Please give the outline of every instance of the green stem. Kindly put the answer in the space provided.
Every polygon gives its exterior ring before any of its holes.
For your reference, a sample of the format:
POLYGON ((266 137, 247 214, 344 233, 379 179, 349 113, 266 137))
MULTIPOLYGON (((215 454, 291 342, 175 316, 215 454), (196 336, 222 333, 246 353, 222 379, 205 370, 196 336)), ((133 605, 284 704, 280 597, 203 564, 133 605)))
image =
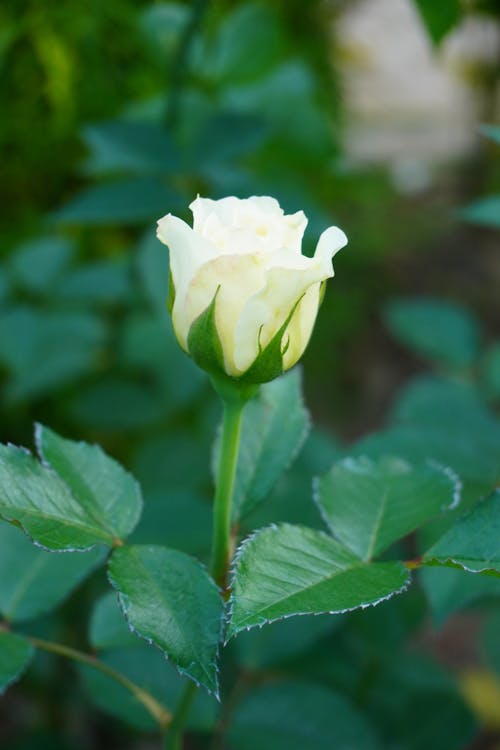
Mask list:
POLYGON ((111 667, 100 661, 95 657, 62 644, 44 640, 34 637, 27 637, 34 647, 52 653, 83 663, 100 671, 117 682, 133 694, 138 701, 144 706, 159 725, 163 729, 168 726, 172 719, 171 714, 148 692, 144 690, 125 676, 111 667))
POLYGON ((227 583, 227 575, 232 551, 231 546, 231 525, 232 503, 240 439, 242 414, 245 403, 241 401, 233 401, 225 400, 221 443, 214 506, 211 573, 215 581, 225 590, 227 583))
POLYGON ((183 729, 189 715, 191 707, 197 692, 197 685, 190 681, 185 687, 181 695, 171 723, 168 729, 165 745, 165 750, 181 750, 182 746, 182 739, 183 729))
MULTIPOLYGON (((212 555, 210 571, 214 579, 225 592, 227 588, 227 577, 232 551, 231 546, 231 527, 232 503, 240 439, 242 413, 246 402, 255 392, 255 388, 247 389, 236 389, 232 386, 226 386, 225 396, 216 383, 215 385, 222 398, 224 406, 222 433, 213 514, 213 526, 212 555)), ((167 734, 165 750, 181 750, 183 729, 187 720, 197 689, 196 685, 190 682, 182 693, 167 734)))

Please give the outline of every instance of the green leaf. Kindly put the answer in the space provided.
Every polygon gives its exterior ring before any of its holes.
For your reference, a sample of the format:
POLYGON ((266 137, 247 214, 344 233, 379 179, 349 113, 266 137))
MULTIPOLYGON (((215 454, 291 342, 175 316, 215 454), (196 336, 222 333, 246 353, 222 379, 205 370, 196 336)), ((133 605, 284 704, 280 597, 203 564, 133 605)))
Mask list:
POLYGON ((0 695, 2 695, 8 687, 20 677, 27 667, 33 655, 33 649, 30 643, 24 638, 6 631, 0 630, 0 695))
POLYGON ((165 65, 165 58, 178 50, 179 36, 184 30, 191 17, 191 9, 182 3, 169 1, 147 6, 140 16, 140 26, 147 38, 148 46, 154 45, 157 49, 161 64, 165 65))
POLYGON ((205 63, 203 70, 208 77, 227 84, 242 84, 264 76, 279 62, 285 47, 283 28, 278 15, 270 8, 260 3, 245 3, 226 15, 210 52, 204 59, 205 63))
POLYGON ((416 6, 421 16, 430 37, 434 44, 438 45, 445 37, 458 23, 462 13, 460 0, 439 0, 439 3, 434 0, 414 0, 416 6))
POLYGON ((460 568, 434 567, 425 567, 418 571, 420 581, 427 597, 433 621, 436 627, 441 627, 450 616, 479 600, 483 601, 488 598, 500 599, 500 578, 496 576, 478 575, 472 575, 468 572, 460 568))
POLYGON ((107 305, 130 301, 133 297, 130 268, 129 262, 122 258, 102 261, 92 263, 88 263, 66 275, 57 287, 57 294, 60 299, 87 304, 103 304, 107 305))
POLYGON ((150 177, 127 179, 89 187, 85 189, 53 215, 54 220, 60 224, 99 225, 138 225, 157 219, 169 211, 179 208, 179 195, 158 178, 150 177))
POLYGON ((462 219, 469 223, 495 229, 500 228, 500 194, 495 194, 487 196, 472 203, 462 209, 459 214, 462 219))
MULTIPOLYGON (((243 415, 240 447, 233 500, 233 521, 236 521, 251 511, 269 495, 280 476, 290 465, 298 453, 307 435, 310 426, 309 417, 302 398, 302 377, 298 368, 272 382, 262 386, 257 397, 246 405, 243 415)), ((218 444, 214 461, 218 461, 218 444)))
POLYGON ((496 400, 500 400, 500 340, 492 344, 486 353, 482 365, 482 387, 487 397, 496 400))
POLYGON ((423 562, 428 564, 457 565, 471 572, 479 573, 492 571, 500 574, 500 491, 498 490, 487 498, 481 501, 467 514, 459 519, 424 555, 423 562))
POLYGON ((137 482, 97 446, 65 440, 46 428, 37 426, 37 444, 44 464, 39 463, 28 451, 12 446, 0 446, 0 516, 20 526, 38 544, 51 550, 68 550, 85 549, 100 543, 111 545, 131 532, 137 522, 141 509, 141 499, 137 482))
POLYGON ((83 129, 83 137, 90 154, 84 165, 85 170, 90 174, 99 175, 114 173, 152 174, 166 172, 178 168, 178 152, 166 129, 154 123, 143 121, 112 120, 106 122, 90 125, 83 129))
POLYGON ((142 510, 142 499, 139 485, 132 475, 125 471, 121 465, 109 456, 97 445, 92 445, 82 442, 77 442, 62 438, 53 431, 41 425, 37 425, 36 436, 38 451, 45 465, 51 468, 63 479, 90 519, 102 528, 111 540, 125 539, 133 530, 137 524, 142 510))
POLYGON ((333 466, 330 472, 317 481, 316 500, 324 519, 334 536, 360 558, 366 561, 378 556, 394 542, 405 536, 442 511, 457 504, 460 496, 460 482, 452 472, 432 465, 413 466, 399 458, 384 458, 375 462, 365 457, 345 459, 333 466))
POLYGON ((481 125, 479 129, 481 133, 495 142, 500 144, 500 125, 495 125, 485 124, 481 125))
POLYGON ((464 482, 463 499, 469 501, 478 499, 494 487, 500 473, 500 455, 498 449, 500 438, 500 424, 487 409, 475 390, 463 384, 428 378, 418 378, 410 383, 402 392, 392 413, 397 423, 389 428, 364 438, 349 450, 357 455, 367 455, 374 458, 386 455, 398 455, 417 465, 430 459, 452 468, 464 482))
POLYGON ((395 562, 369 564, 361 561, 345 547, 322 532, 304 527, 285 524, 261 530, 244 542, 237 553, 231 588, 231 620, 228 631, 228 639, 236 635, 239 631, 298 614, 338 613, 375 604, 405 589, 410 580, 408 572, 401 563, 395 562))
POLYGON ((34 307, 23 306, 10 309, 1 316, 0 323, 0 358, 5 364, 11 376, 7 394, 12 400, 18 400, 50 391, 71 381, 93 368, 103 345, 106 333, 105 326, 100 319, 89 313, 38 309, 34 307))
MULTIPOLYGON (((142 643, 136 638, 137 645, 133 647, 108 649, 99 653, 99 659, 131 680, 140 687, 150 693, 167 709, 171 711, 175 708, 185 687, 186 680, 181 679, 173 666, 167 663, 163 655, 156 649, 142 643)), ((91 667, 80 665, 78 669, 85 689, 90 698, 99 709, 142 732, 157 730, 157 724, 141 703, 125 688, 109 677, 91 667)), ((208 732, 213 729, 217 717, 218 705, 216 699, 199 689, 196 695, 186 726, 191 730, 208 732)))
POLYGON ((141 636, 165 652, 181 672, 217 696, 218 692, 217 667, 216 662, 222 627, 222 601, 216 586, 200 563, 186 554, 162 546, 127 546, 114 551, 109 564, 109 579, 119 593, 120 604, 131 627, 141 636))
POLYGON ((159 317, 165 317, 167 306, 167 300, 169 292, 169 258, 167 248, 158 240, 154 231, 148 231, 142 237, 137 248, 137 268, 144 290, 153 312, 157 313, 159 317))
POLYGON ((110 591, 96 601, 92 612, 89 625, 89 642, 95 650, 135 647, 142 645, 137 635, 131 631, 119 606, 116 592, 110 591))
POLYGON ((480 329, 478 323, 471 313, 459 306, 439 299, 416 298, 395 300, 387 305, 385 311, 385 321, 392 334, 404 345, 408 346, 419 355, 439 364, 454 368, 468 367, 474 364, 478 357, 480 340, 480 329))
POLYGON ((70 412, 78 421, 80 425, 104 432, 118 432, 136 430, 155 423, 161 419, 162 415, 160 406, 158 389, 154 389, 150 384, 143 383, 129 377, 110 376, 100 376, 98 381, 81 387, 70 402, 70 412))
POLYGON ((9 269, 15 281, 30 291, 41 293, 47 292, 53 288, 74 255, 76 250, 75 245, 65 238, 54 236, 48 236, 31 241, 16 248, 9 261, 9 269))
POLYGON ((13 622, 30 620, 56 607, 95 569, 104 561, 105 552, 101 547, 86 553, 70 555, 57 555, 35 547, 20 530, 6 523, 0 523, 0 569, 3 573, 0 577, 0 612, 3 618, 13 622), (15 575, 9 575, 8 571, 15 571, 15 575))
POLYGON ((341 617, 334 618, 325 616, 290 618, 274 622, 261 629, 256 629, 240 633, 234 642, 234 646, 239 664, 248 670, 257 671, 265 668, 274 667, 288 660, 295 659, 310 648, 316 642, 330 634, 343 622, 341 617))
POLYGON ((316 750, 377 750, 380 746, 377 738, 369 723, 342 697, 323 687, 309 683, 280 682, 276 684, 262 686, 250 693, 236 709, 228 730, 229 745, 236 750, 302 750, 309 748, 316 750))

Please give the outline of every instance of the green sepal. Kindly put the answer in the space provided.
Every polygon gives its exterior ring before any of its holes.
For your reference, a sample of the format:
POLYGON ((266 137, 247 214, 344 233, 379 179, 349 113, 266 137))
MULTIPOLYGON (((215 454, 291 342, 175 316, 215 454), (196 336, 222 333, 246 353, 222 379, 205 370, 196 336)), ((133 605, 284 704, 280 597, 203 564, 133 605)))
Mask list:
POLYGON ((213 375, 219 375, 225 373, 223 352, 222 347, 216 326, 215 315, 216 300, 220 287, 218 287, 210 305, 195 319, 190 328, 188 335, 187 343, 189 355, 199 367, 213 375))
POLYGON ((172 316, 172 313, 175 301, 175 287, 172 274, 169 269, 168 280, 168 294, 166 302, 168 311, 172 316))
POLYGON ((284 370, 283 361, 283 357, 288 347, 288 341, 283 349, 282 344, 283 337, 296 309, 302 298, 302 295, 293 306, 285 321, 266 347, 262 349, 259 344, 259 353, 251 366, 238 380, 243 383, 250 383, 259 384, 271 381, 283 374, 284 370))

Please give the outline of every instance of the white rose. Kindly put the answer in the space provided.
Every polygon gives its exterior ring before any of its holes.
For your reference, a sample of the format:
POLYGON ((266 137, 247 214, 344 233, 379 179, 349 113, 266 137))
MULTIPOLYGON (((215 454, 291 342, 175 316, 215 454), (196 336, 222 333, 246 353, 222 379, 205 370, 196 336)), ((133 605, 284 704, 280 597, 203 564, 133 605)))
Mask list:
POLYGON ((194 219, 193 228, 170 213, 158 221, 158 238, 170 248, 170 268, 174 291, 172 314, 173 326, 180 345, 205 369, 252 382, 264 382, 292 367, 302 355, 310 338, 318 310, 322 282, 334 275, 331 260, 335 253, 348 243, 345 234, 338 227, 331 227, 322 233, 313 258, 301 255, 301 243, 307 220, 303 211, 287 216, 274 198, 256 196, 245 199, 229 197, 217 201, 198 197, 190 206, 194 219))

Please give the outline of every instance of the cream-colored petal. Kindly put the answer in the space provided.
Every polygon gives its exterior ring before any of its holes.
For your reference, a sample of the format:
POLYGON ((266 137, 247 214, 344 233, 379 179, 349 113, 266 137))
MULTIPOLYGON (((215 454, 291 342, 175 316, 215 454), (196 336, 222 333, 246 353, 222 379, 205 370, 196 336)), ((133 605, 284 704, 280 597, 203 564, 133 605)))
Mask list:
MULTIPOLYGON (((181 302, 185 297, 188 288, 193 277, 201 266, 218 255, 217 249, 209 242, 195 233, 187 224, 178 218, 169 214, 158 221, 157 237, 169 247, 169 261, 175 292, 174 311, 179 309, 181 302)), ((180 327, 176 326, 174 320, 174 326, 181 345, 186 349, 187 332, 180 327)))
POLYGON ((240 202, 236 197, 231 196, 218 200, 198 197, 188 206, 193 214, 193 227, 196 232, 203 232, 205 222, 211 214, 215 214, 223 225, 227 226, 233 225, 234 221, 240 202))
POLYGON ((324 264, 313 259, 304 259, 309 262, 308 268, 272 268, 267 270, 265 284, 246 304, 236 325, 234 346, 236 367, 242 373, 248 369, 258 355, 259 347, 265 348, 284 323, 295 305, 313 284, 317 284, 332 274, 331 265, 328 269, 324 264))
POLYGON ((321 282, 312 285, 304 295, 299 303, 287 328, 282 342, 287 345, 283 358, 284 369, 288 370, 301 358, 306 348, 312 333, 318 312, 320 297, 321 282))
POLYGON ((176 297, 172 315, 174 328, 178 337, 182 335, 184 348, 187 348, 187 336, 192 323, 209 305, 217 292, 215 311, 216 326, 223 349, 226 370, 231 376, 240 374, 235 365, 234 352, 235 326, 248 299, 255 295, 265 282, 265 270, 258 256, 246 255, 221 255, 201 267, 191 281, 183 299, 176 297))
POLYGON ((348 240, 344 232, 339 227, 332 226, 325 230, 320 237, 316 248, 314 257, 318 259, 327 260, 331 260, 338 251, 348 244, 348 240))

